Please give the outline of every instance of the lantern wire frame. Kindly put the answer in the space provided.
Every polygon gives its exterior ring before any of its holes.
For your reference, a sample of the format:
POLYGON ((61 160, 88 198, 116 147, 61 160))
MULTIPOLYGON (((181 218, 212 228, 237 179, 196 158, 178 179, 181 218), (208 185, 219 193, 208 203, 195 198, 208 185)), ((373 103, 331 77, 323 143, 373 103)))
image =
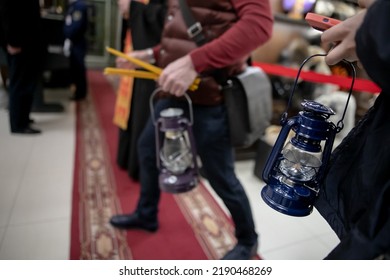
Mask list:
MULTIPOLYGON (((326 54, 315 54, 308 57, 302 62, 300 66, 292 88, 291 91, 286 108, 284 112, 281 117, 281 122, 280 120, 281 125, 284 125, 288 118, 288 110, 290 109, 293 97, 294 94, 299 80, 300 75, 304 65, 312 58, 321 56, 323 57, 327 56, 327 52, 326 54)), ((353 63, 343 59, 342 61, 350 66, 352 70, 352 76, 351 85, 349 91, 348 96, 341 119, 337 122, 336 133, 338 133, 342 130, 344 126, 344 122, 343 122, 352 93, 356 77, 356 69, 353 63)))

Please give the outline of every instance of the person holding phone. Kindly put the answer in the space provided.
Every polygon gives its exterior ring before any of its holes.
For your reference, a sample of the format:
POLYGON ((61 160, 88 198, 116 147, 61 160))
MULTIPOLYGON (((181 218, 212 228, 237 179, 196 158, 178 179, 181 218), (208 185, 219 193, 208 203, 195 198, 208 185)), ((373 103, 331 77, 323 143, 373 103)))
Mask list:
POLYGON ((344 59, 354 61, 358 60, 371 79, 383 89, 376 99, 375 103, 362 119, 334 151, 315 207, 331 226, 340 239, 340 243, 327 255, 325 259, 390 259, 390 172, 390 80, 388 76, 390 72, 390 37, 386 35, 390 27, 390 0, 362 0, 358 2, 364 9, 354 16, 324 31, 321 37, 323 43, 333 43, 334 47, 329 52, 326 57, 326 63, 333 65, 344 59))
POLYGON ((83 0, 68 0, 69 5, 65 17, 65 21, 63 29, 65 39, 64 44, 64 54, 69 57, 70 67, 71 81, 75 88, 73 95, 70 99, 76 101, 84 100, 87 95, 87 71, 85 63, 85 59, 87 52, 87 41, 86 34, 88 26, 88 4, 83 0))

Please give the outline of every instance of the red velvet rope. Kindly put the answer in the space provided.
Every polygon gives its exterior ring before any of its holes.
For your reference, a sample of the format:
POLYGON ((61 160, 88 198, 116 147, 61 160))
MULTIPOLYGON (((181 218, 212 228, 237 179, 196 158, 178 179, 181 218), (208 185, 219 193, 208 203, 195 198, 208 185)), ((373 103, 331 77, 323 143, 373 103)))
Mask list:
MULTIPOLYGON (((327 75, 318 73, 311 71, 306 71, 302 70, 300 74, 300 78, 307 81, 317 83, 328 83, 337 85, 343 88, 350 88, 351 86, 352 78, 333 75, 327 75)), ((260 62, 253 62, 253 66, 259 66, 262 70, 268 74, 289 77, 296 78, 298 71, 298 69, 289 68, 281 65, 264 63, 260 62)), ((358 91, 362 91, 369 92, 375 94, 379 93, 381 91, 380 87, 373 82, 369 80, 363 79, 355 79, 354 87, 353 90, 358 91)))

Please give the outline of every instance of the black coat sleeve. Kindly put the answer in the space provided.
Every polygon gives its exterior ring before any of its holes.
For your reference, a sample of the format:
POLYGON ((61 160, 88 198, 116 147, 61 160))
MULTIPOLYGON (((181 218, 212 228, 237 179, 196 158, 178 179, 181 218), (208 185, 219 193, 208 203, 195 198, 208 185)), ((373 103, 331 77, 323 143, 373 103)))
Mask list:
POLYGON ((356 48, 358 56, 370 78, 380 86, 383 91, 390 93, 390 82, 389 78, 390 68, 390 36, 387 35, 390 28, 390 0, 377 0, 368 10, 363 23, 358 31, 356 35, 356 48))
POLYGON ((135 50, 139 50, 155 46, 160 42, 161 34, 163 28, 166 9, 165 1, 159 0, 151 1, 146 5, 136 1, 131 2, 130 10, 129 25, 131 31, 133 47, 135 50))
POLYGON ((357 259, 368 260, 377 258, 381 255, 390 253, 390 180, 378 196, 378 199, 370 210, 366 212, 356 225, 350 230, 348 234, 343 237, 340 242, 328 255, 325 259, 334 259, 338 260, 357 259))
MULTIPOLYGON (((389 173, 390 163, 390 117, 388 109, 390 105, 390 37, 386 35, 390 27, 390 0, 377 0, 368 10, 364 20, 356 35, 356 49, 358 56, 368 75, 381 87, 382 91, 375 104, 371 123, 364 128, 361 135, 365 137, 354 137, 355 141, 363 143, 361 149, 352 150, 358 163, 349 173, 350 178, 340 189, 328 188, 328 197, 337 197, 340 199, 329 200, 331 205, 338 208, 338 213, 332 217, 340 217, 344 224, 345 232, 337 235, 341 237, 340 242, 329 254, 325 259, 375 259, 382 255, 390 254, 390 177, 389 173), (365 186, 363 189, 358 186, 365 186), (338 195, 334 196, 336 191, 338 195)), ((340 168, 347 169, 345 165, 340 168)), ((340 180, 332 180, 337 183, 340 180)))
POLYGON ((22 5, 20 1, 10 0, 2 0, 1 7, 2 12, 1 15, 1 21, 3 29, 3 39, 5 43, 15 47, 29 47, 37 42, 41 40, 41 22, 39 1, 35 0, 23 1, 22 5))

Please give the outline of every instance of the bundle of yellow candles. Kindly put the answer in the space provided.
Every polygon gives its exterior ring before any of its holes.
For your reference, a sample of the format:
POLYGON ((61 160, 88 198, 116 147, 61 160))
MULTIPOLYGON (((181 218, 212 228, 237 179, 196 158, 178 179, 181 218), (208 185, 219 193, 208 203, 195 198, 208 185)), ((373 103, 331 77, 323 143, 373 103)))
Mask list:
MULTIPOLYGON (((136 78, 151 79, 156 80, 162 72, 162 69, 138 59, 127 55, 121 52, 107 46, 106 50, 110 53, 116 56, 121 57, 151 72, 140 70, 133 70, 114 68, 108 67, 104 69, 104 74, 109 75, 115 75, 130 76, 136 78)), ((197 89, 200 82, 200 78, 196 78, 193 83, 189 88, 189 90, 194 91, 197 89)))
POLYGON ((151 72, 140 70, 130 70, 114 68, 113 68, 108 67, 104 69, 104 74, 109 75, 115 75, 130 76, 136 78, 153 79, 157 79, 159 75, 151 72))

